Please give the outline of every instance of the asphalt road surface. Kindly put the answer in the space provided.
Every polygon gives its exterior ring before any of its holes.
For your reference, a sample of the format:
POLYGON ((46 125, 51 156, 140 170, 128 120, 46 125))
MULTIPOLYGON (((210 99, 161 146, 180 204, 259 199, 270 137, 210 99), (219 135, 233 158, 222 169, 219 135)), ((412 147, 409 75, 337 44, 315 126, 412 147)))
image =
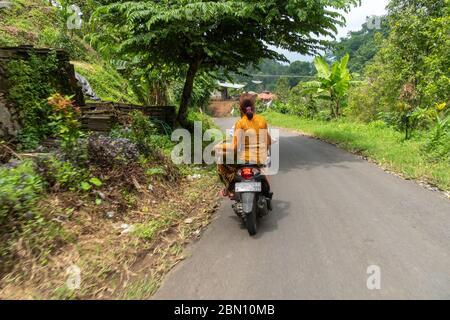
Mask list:
MULTIPOLYGON (((414 183, 386 173, 378 167, 326 143, 283 130, 280 140, 280 173, 270 179, 274 195, 274 211, 267 217, 261 220, 258 235, 252 238, 234 215, 229 201, 224 201, 215 218, 200 240, 187 248, 189 257, 171 271, 154 297, 156 299, 415 299, 450 299, 450 201, 439 193, 427 190, 414 183), (367 283, 369 276, 372 289, 379 274, 381 289, 369 290, 367 283), (375 266, 375 273, 368 274, 369 266, 375 266)), ((218 119, 217 123, 224 128, 230 128, 236 119, 218 119)))

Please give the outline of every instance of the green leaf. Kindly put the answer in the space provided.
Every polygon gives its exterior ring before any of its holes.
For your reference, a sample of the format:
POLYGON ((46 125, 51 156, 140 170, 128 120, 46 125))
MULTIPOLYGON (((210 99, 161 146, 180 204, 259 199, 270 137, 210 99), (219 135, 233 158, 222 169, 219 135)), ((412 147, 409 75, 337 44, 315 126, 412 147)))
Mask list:
POLYGON ((102 182, 101 180, 95 177, 94 177, 90 179, 89 182, 97 187, 101 187, 103 183, 102 182))
POLYGON ((340 68, 342 72, 343 71, 347 69, 347 65, 349 61, 350 56, 349 56, 348 52, 342 59, 340 64, 340 68))
POLYGON ((95 203, 97 205, 101 205, 102 204, 102 200, 100 198, 96 198, 95 203))
POLYGON ((314 64, 318 73, 318 76, 321 78, 327 79, 330 77, 331 73, 330 69, 327 62, 326 62, 324 58, 320 57, 316 57, 314 61, 314 64))
POLYGON ((91 189, 91 185, 87 182, 82 182, 80 185, 81 190, 85 191, 89 191, 91 189))

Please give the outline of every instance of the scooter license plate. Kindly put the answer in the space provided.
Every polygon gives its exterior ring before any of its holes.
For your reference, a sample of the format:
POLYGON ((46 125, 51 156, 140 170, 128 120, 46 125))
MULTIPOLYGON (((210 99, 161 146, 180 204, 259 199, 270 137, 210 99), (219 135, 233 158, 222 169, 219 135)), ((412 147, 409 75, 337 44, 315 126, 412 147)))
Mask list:
POLYGON ((261 192, 262 190, 262 183, 260 182, 243 182, 239 183, 236 183, 235 187, 235 191, 236 193, 249 192, 261 192))

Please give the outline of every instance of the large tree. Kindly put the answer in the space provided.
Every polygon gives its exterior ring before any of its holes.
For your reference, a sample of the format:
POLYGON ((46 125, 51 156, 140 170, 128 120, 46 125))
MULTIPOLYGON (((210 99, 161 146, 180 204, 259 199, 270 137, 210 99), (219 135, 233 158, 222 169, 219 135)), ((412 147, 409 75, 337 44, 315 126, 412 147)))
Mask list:
POLYGON ((360 0, 272 0, 258 1, 254 0, 240 1, 169 0, 151 1, 118 1, 98 9, 98 17, 112 25, 117 32, 117 40, 121 42, 121 52, 138 54, 146 57, 151 65, 168 65, 184 69, 185 81, 178 114, 178 121, 185 125, 195 77, 200 72, 221 69, 228 71, 237 71, 251 64, 257 64, 262 58, 286 60, 283 56, 273 50, 270 46, 283 48, 303 54, 316 53, 329 44, 323 37, 335 36, 337 26, 345 24, 341 11, 347 11, 354 5, 358 4, 360 0))
POLYGON ((450 80, 450 0, 391 0, 388 7, 389 11, 388 18, 390 32, 387 38, 382 42, 380 50, 368 66, 365 74, 369 81, 371 104, 367 103, 374 117, 381 112, 388 112, 403 113, 407 111, 413 113, 419 108, 427 109, 432 108, 437 104, 450 101, 450 80), (410 98, 405 100, 405 95, 409 91, 410 98))

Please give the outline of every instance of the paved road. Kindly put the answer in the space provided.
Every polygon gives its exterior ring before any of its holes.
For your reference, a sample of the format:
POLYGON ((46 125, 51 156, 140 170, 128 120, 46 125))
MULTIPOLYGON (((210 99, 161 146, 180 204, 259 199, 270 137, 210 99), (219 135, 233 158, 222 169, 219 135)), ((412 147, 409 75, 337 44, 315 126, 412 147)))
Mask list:
MULTIPOLYGON (((215 219, 200 240, 188 248, 189 257, 171 272, 154 298, 159 299, 427 299, 450 299, 450 202, 440 194, 426 190, 414 183, 386 173, 381 169, 329 144, 283 130, 280 142, 281 164, 280 173, 271 180, 275 193, 274 212, 261 221, 259 234, 252 239, 235 217, 228 201, 224 201, 215 219), (380 266, 381 273, 381 290, 367 290, 367 268, 372 265, 380 266)), ((231 127, 232 119, 217 120, 222 127, 231 127)))

